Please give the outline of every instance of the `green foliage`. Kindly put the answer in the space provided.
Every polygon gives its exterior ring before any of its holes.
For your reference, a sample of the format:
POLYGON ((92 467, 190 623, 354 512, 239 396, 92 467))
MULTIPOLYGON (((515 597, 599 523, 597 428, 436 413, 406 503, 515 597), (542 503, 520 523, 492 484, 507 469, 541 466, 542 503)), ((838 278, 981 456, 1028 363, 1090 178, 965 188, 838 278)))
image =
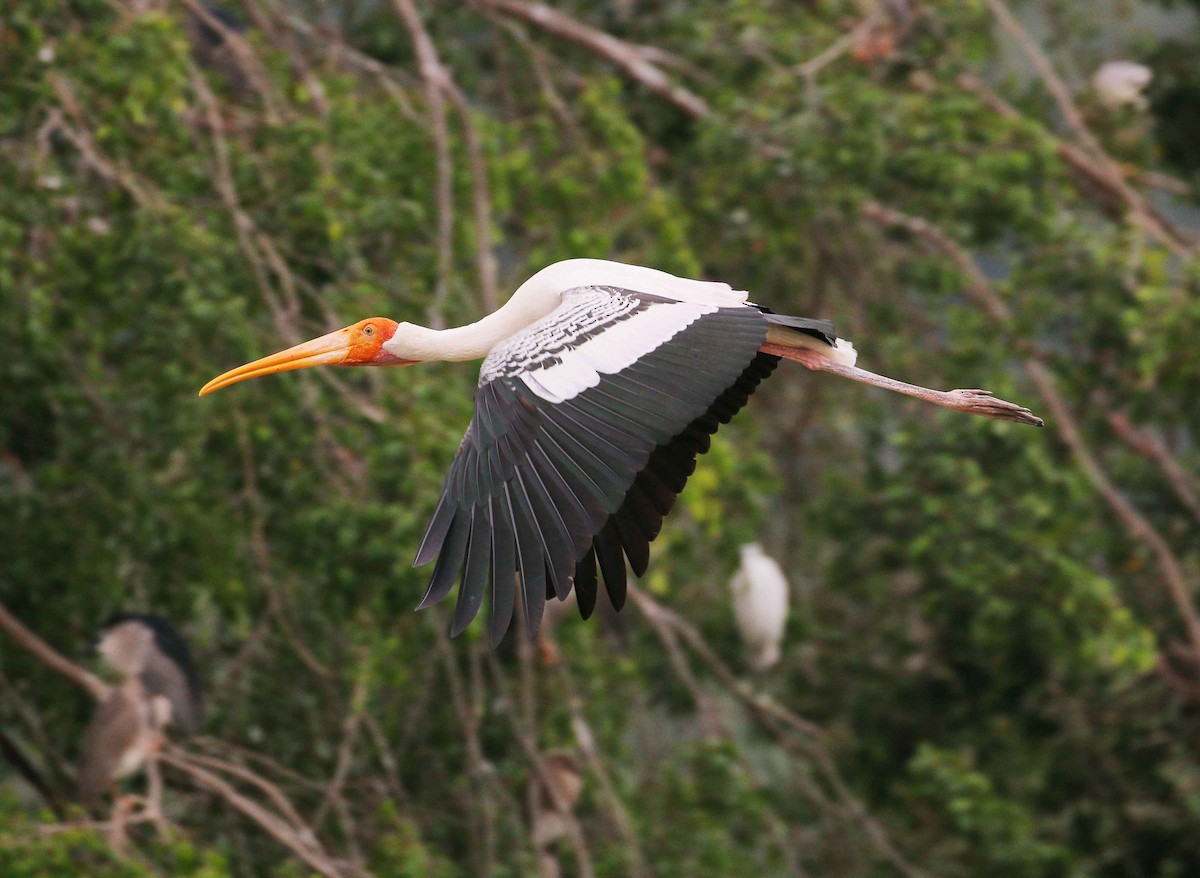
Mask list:
MULTIPOLYGON (((802 737, 743 709, 694 657, 687 678, 643 614, 554 624, 561 667, 523 658, 511 640, 490 660, 477 630, 444 647, 445 613, 412 614, 427 575, 408 566, 471 411, 472 365, 278 375, 197 400, 196 390, 219 371, 371 313, 424 322, 440 286, 449 325, 479 316, 468 129, 451 101, 452 272, 440 278, 436 162, 411 40, 388 3, 286 4, 300 22, 335 20, 349 44, 390 66, 387 82, 276 16, 271 30, 236 3, 249 59, 199 50, 202 36, 184 6, 28 0, 0 18, 0 601, 66 655, 77 656, 102 618, 118 608, 162 611, 185 629, 209 685, 207 743, 273 777, 331 850, 358 858, 378 877, 530 874, 528 745, 576 748, 591 735, 606 775, 588 769, 577 815, 598 876, 629 875, 631 831, 653 876, 893 875, 896 869, 802 737)), ((1041 86, 1005 76, 986 3, 924 2, 891 54, 840 53, 807 79, 798 71, 861 20, 860 3, 553 4, 621 38, 687 59, 665 75, 701 93, 714 111, 694 120, 578 45, 456 4, 425 4, 425 21, 465 101, 490 188, 490 230, 504 291, 554 259, 598 255, 731 282, 779 312, 831 316, 871 368, 934 387, 979 386, 1042 409, 1024 362, 1034 357, 1051 377, 1099 466, 1161 537, 1193 589, 1200 569, 1196 521, 1172 475, 1114 434, 1106 407, 1155 432, 1185 472, 1199 470, 1200 260, 1169 249, 1067 163, 1041 86), (974 279, 929 240, 877 228, 861 210, 871 200, 925 219, 976 260, 1012 316, 1004 326, 967 294, 974 279), (983 80, 1019 110, 1010 116, 962 85, 964 74, 983 80)), ((1053 421, 1041 432, 953 415, 783 364, 702 460, 655 546, 645 589, 694 624, 718 659, 746 671, 725 588, 743 542, 763 541, 792 577, 793 605, 782 665, 748 684, 822 727, 834 767, 898 854, 926 875, 1140 876, 1193 874, 1200 864, 1195 668, 1177 658, 1183 633, 1154 554, 1109 510, 1053 421)), ((7 794, 0 805, 0 875, 308 875, 257 826, 168 773, 167 809, 188 840, 164 842, 139 824, 123 860, 93 831, 38 832, 52 817, 7 794)), ((0 650, 0 728, 60 797, 90 707, 47 669, 5 641, 0 650)), ((1180 144, 1128 139, 1128 117, 1102 119, 1082 95, 1080 104, 1135 186, 1180 144)), ((1084 36, 1052 47, 1052 60, 1086 72, 1101 59, 1084 36)), ((1089 15, 1088 4, 1054 3, 1068 25, 1089 15)), ((574 875, 576 848, 559 839, 553 855, 574 875)), ((1186 220, 1196 200, 1187 194, 1162 209, 1186 220)), ((0 782, 29 794, 15 770, 0 782)))
POLYGON ((233 875, 224 857, 213 850, 201 851, 187 841, 147 845, 138 859, 121 858, 95 831, 80 829, 66 830, 46 834, 42 823, 33 815, 25 813, 19 803, 6 796, 0 805, 4 828, 0 836, 0 872, 8 878, 44 878, 48 876, 85 875, 97 878, 149 878, 166 873, 181 878, 229 878, 233 875))

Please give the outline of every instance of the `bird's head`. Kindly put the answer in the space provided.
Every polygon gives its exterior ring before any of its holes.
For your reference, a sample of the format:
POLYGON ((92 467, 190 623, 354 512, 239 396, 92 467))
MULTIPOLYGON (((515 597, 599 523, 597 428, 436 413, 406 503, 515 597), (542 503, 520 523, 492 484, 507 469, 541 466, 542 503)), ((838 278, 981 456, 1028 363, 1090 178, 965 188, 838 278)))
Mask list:
POLYGON ((388 318, 376 317, 365 319, 344 328, 228 371, 207 383, 200 391, 201 396, 241 381, 275 373, 323 365, 346 366, 388 365, 407 365, 417 361, 404 359, 393 353, 385 346, 395 335, 399 324, 388 318))
POLYGON ((96 651, 106 664, 123 677, 130 677, 141 673, 145 666, 153 639, 153 630, 134 616, 115 616, 102 627, 96 646, 96 651))

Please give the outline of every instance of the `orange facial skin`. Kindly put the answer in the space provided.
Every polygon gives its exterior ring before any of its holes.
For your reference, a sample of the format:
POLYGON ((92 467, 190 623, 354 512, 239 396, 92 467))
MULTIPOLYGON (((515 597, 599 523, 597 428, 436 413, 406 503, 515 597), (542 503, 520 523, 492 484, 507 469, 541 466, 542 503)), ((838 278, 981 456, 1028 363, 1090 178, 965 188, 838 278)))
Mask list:
POLYGON ((402 360, 383 349, 383 345, 395 335, 398 324, 389 318, 375 317, 365 319, 344 328, 231 370, 208 382, 200 391, 201 396, 245 380, 271 374, 322 365, 352 366, 375 365, 406 365, 413 361, 402 360))

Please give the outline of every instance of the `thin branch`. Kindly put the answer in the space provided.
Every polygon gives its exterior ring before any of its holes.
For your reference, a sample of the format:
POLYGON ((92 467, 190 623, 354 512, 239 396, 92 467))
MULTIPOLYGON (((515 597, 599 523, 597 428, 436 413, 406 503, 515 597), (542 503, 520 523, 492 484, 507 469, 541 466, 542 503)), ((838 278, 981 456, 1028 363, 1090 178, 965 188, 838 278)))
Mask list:
POLYGON ((825 49, 810 59, 795 66, 794 71, 811 84, 819 72, 851 50, 881 22, 882 12, 877 10, 867 16, 851 30, 843 34, 825 49))
POLYGON ((254 822, 307 865, 326 878, 341 878, 352 873, 326 854, 312 834, 295 828, 276 814, 241 793, 223 778, 204 767, 196 758, 173 746, 168 746, 160 755, 161 761, 186 775, 197 785, 218 795, 233 807, 254 822))
POLYGON ((266 592, 268 613, 277 623, 286 640, 304 664, 317 676, 327 680, 332 678, 333 672, 314 655, 294 629, 284 607, 284 590, 275 579, 270 547, 266 535, 266 519, 265 506, 258 490, 256 472, 249 435, 244 418, 238 416, 235 420, 239 449, 242 455, 243 483, 242 495, 250 519, 249 538, 250 547, 259 577, 266 592))
POLYGON ((600 788, 601 800, 622 840, 629 874, 633 878, 649 878, 650 874, 631 816, 622 803, 596 744, 595 736, 587 722, 583 709, 583 702, 566 662, 559 661, 557 665, 560 681, 571 716, 571 725, 578 749, 583 755, 600 788))
POLYGON ((311 822, 315 830, 320 830, 326 813, 331 806, 336 810, 345 836, 357 861, 362 859, 358 846, 354 823, 348 805, 342 792, 351 767, 355 748, 357 744, 367 701, 369 676, 368 671, 368 657, 363 649, 359 655, 358 665, 360 669, 349 700, 349 706, 342 724, 342 735, 333 773, 325 789, 325 793, 311 822))
POLYGON ((81 104, 69 80, 61 74, 51 74, 49 80, 65 112, 75 122, 75 128, 66 122, 61 112, 53 111, 42 128, 42 134, 57 131, 67 138, 77 150, 87 166, 108 182, 127 192, 139 207, 149 210, 158 210, 164 206, 163 200, 150 184, 143 181, 130 169, 105 157, 95 145, 85 122, 81 104))
POLYGON ((191 753, 178 750, 179 755, 186 757, 193 764, 219 771, 250 784, 260 790, 282 814, 284 819, 294 831, 311 835, 315 834, 279 787, 262 775, 236 763, 211 755, 191 753))
MULTIPOLYGON (((1053 417, 1052 425, 1094 487, 1116 515, 1130 538, 1147 546, 1157 559, 1164 587, 1181 617, 1196 661, 1200 662, 1200 616, 1194 604, 1180 564, 1164 538, 1111 481, 1087 446, 1076 421, 1058 390, 1049 372, 1032 353, 1021 363, 1053 417)), ((973 301, 995 319, 999 332, 1011 326, 1011 312, 967 252, 940 229, 928 222, 873 201, 868 201, 861 208, 863 215, 883 227, 899 227, 905 229, 931 250, 951 259, 962 271, 967 281, 966 291, 973 301)))
POLYGON ((1067 125, 1079 141, 1099 159, 1111 161, 1088 127, 1081 112, 1075 104, 1070 90, 1058 75, 1050 61, 1037 43, 1002 0, 984 0, 1000 25, 1018 44, 1055 102, 1067 125))
POLYGON ((472 179, 476 256, 482 303, 485 313, 490 313, 498 307, 497 279, 497 268, 491 240, 491 197, 482 142, 472 119, 469 104, 465 96, 453 81, 447 76, 446 91, 459 116, 467 149, 468 164, 472 179))
POLYGON ((834 759, 824 743, 824 731, 763 693, 758 692, 737 677, 711 649, 697 630, 680 616, 656 601, 640 588, 629 583, 627 590, 630 598, 648 618, 669 626, 681 636, 732 694, 762 719, 779 723, 797 733, 806 753, 832 788, 839 803, 864 832, 879 852, 902 874, 910 878, 917 878, 925 873, 912 865, 892 843, 883 826, 874 819, 864 805, 852 792, 842 777, 834 759))
POLYGON ((482 855, 477 858, 477 870, 483 878, 489 878, 493 862, 495 834, 494 821, 495 810, 488 786, 488 781, 491 770, 484 757, 479 732, 479 717, 470 704, 455 654, 450 648, 449 641, 442 635, 436 639, 438 652, 446 671, 450 693, 450 699, 458 718, 466 746, 468 776, 471 780, 471 787, 478 799, 474 816, 478 825, 473 828, 476 836, 483 845, 482 855))
POLYGON ((450 78, 440 60, 434 43, 411 0, 393 0, 393 4, 410 35, 417 55, 420 73, 424 81, 434 143, 437 176, 436 181, 436 198, 438 221, 437 248, 437 278, 434 296, 429 308, 429 321, 434 328, 443 328, 453 260, 453 173, 449 132, 444 97, 450 78))
POLYGON ((1194 661, 1200 662, 1200 617, 1193 602, 1181 565, 1164 538, 1111 481, 1085 443, 1077 423, 1054 385, 1053 377, 1039 361, 1026 361, 1026 369, 1055 419, 1059 434, 1096 490, 1116 515, 1131 538, 1148 546, 1158 561, 1163 582, 1182 619, 1192 648, 1194 661))
POLYGON ((252 217, 242 206, 234 180, 230 148, 221 123, 219 103, 200 70, 189 60, 189 75, 192 88, 202 104, 211 138, 216 162, 215 187, 232 218, 239 244, 254 274, 273 317, 277 332, 291 345, 300 341, 298 327, 299 303, 292 274, 271 240, 261 232, 252 217), (276 293, 270 278, 272 271, 282 284, 283 299, 276 293))
POLYGON ((302 82, 312 104, 323 121, 328 121, 330 112, 329 104, 323 83, 313 72, 308 60, 294 43, 289 35, 274 27, 272 21, 254 0, 243 0, 244 5, 253 17, 259 29, 277 46, 286 54, 302 82))
MULTIPOLYGON (((550 797, 556 811, 562 816, 567 836, 575 856, 579 878, 595 878, 595 867, 581 827, 573 812, 572 804, 562 797, 560 788, 542 758, 537 742, 535 728, 522 719, 518 710, 512 709, 513 702, 504 678, 504 672, 492 650, 488 650, 486 657, 499 689, 503 694, 505 703, 510 706, 506 712, 516 738, 529 760, 534 773, 550 797)), ((523 631, 517 631, 518 635, 526 642, 526 648, 530 657, 532 652, 528 645, 529 638, 525 636, 523 631)))
POLYGON ((708 115, 711 109, 703 99, 686 88, 673 82, 651 59, 652 55, 642 47, 621 40, 603 31, 585 24, 545 4, 523 0, 472 0, 478 6, 491 9, 523 19, 554 35, 575 43, 604 58, 647 89, 672 103, 693 118, 700 119, 708 115))
POLYGON ((191 13, 208 28, 217 34, 230 52, 245 78, 263 99, 265 116, 269 124, 277 124, 283 119, 279 107, 280 99, 276 96, 265 66, 250 43, 244 36, 228 26, 202 0, 181 0, 191 13))
POLYGON ((1160 438, 1147 429, 1139 430, 1132 425, 1127 414, 1123 412, 1110 412, 1107 417, 1108 422, 1121 440, 1135 451, 1158 465, 1178 499, 1189 511, 1195 520, 1200 524, 1200 479, 1186 471, 1160 438))
POLYGON ((27 628, 0 602, 0 629, 6 632, 16 643, 49 668, 87 691, 96 701, 101 702, 108 697, 111 687, 95 675, 67 659, 42 639, 27 628))
POLYGON ((351 69, 369 73, 393 100, 402 116, 416 124, 424 121, 408 97, 408 86, 400 80, 400 73, 327 33, 321 32, 298 16, 286 12, 276 0, 264 0, 275 16, 287 27, 309 39, 316 48, 351 69))
POLYGON ((676 626, 669 624, 666 614, 659 605, 638 589, 630 589, 629 595, 641 609, 667 651, 668 659, 678 678, 690 692, 699 712, 700 728, 705 735, 730 739, 731 735, 719 712, 712 696, 704 691, 692 670, 676 636, 676 626))
POLYGON ((584 141, 581 127, 567 100, 560 94, 551 74, 546 51, 531 39, 525 27, 520 23, 497 13, 489 13, 492 20, 503 28, 517 43, 526 54, 544 100, 552 113, 562 126, 568 137, 563 140, 584 141))
POLYGON ((61 817, 63 812, 63 804, 59 796, 47 780, 28 757, 17 741, 0 725, 0 754, 8 763, 42 799, 56 817, 61 817))
MULTIPOLYGON (((1121 203, 1132 217, 1133 221, 1149 235, 1181 259, 1190 257, 1194 242, 1151 205, 1126 180, 1121 166, 1106 155, 1096 157, 1078 146, 1047 131, 1045 135, 1051 139, 1059 155, 1075 173, 1107 195, 1101 206, 1106 212, 1113 213, 1121 203)), ((1011 119, 1022 118, 1022 114, 981 80, 969 74, 961 74, 956 81, 959 87, 975 95, 990 109, 1000 115, 1011 119)))
POLYGON ((391 747, 381 726, 370 712, 364 710, 362 722, 370 737, 375 748, 377 757, 383 770, 389 793, 398 803, 407 805, 410 801, 410 796, 402 781, 399 766, 399 760, 391 747))

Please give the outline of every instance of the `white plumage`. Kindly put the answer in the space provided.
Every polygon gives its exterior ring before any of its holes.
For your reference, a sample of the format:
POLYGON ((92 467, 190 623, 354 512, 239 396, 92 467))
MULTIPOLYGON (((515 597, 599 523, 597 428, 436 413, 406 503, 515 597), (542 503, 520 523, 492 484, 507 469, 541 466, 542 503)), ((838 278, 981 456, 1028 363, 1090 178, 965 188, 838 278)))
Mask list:
POLYGON ((1145 109, 1147 102, 1143 92, 1153 78, 1153 73, 1150 68, 1135 62, 1120 60, 1106 62, 1098 68, 1092 77, 1092 87, 1100 103, 1110 110, 1115 111, 1127 106, 1140 110, 1145 109))
POLYGON ((742 547, 740 567, 730 583, 736 623, 740 634, 750 653, 750 664, 761 671, 778 663, 787 618, 789 597, 787 580, 778 563, 764 552, 759 544, 751 543, 742 547))

